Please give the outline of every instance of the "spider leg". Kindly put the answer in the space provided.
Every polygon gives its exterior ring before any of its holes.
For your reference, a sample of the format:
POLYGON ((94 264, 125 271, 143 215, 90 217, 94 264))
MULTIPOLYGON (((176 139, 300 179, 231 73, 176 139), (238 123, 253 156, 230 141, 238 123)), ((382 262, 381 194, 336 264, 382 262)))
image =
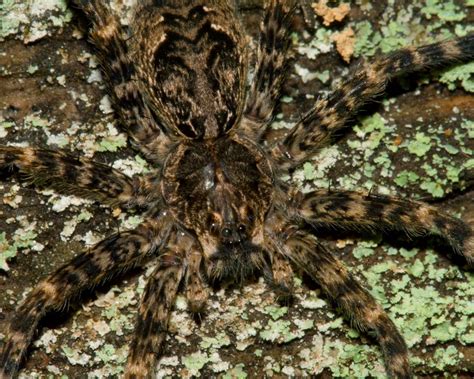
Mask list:
POLYGON ((120 117, 122 125, 129 136, 134 146, 142 152, 150 161, 160 163, 166 155, 170 141, 161 128, 156 116, 148 107, 135 78, 136 68, 125 39, 130 38, 120 23, 119 19, 99 0, 73 0, 77 7, 82 10, 92 24, 92 28, 90 32, 90 38, 95 47, 105 78, 110 90, 111 98, 114 108, 120 117))
POLYGON ((185 288, 188 305, 190 312, 197 314, 202 313, 208 299, 209 293, 209 289, 203 276, 201 268, 202 262, 202 253, 196 249, 188 255, 187 259, 186 282, 185 288))
POLYGON ((271 243, 272 239, 270 241, 266 241, 266 251, 269 253, 271 262, 271 272, 266 273, 265 278, 276 295, 278 302, 284 304, 288 304, 291 300, 293 293, 293 282, 294 272, 287 258, 278 253, 277 248, 271 243))
POLYGON ((83 157, 79 158, 69 153, 51 150, 0 146, 0 167, 17 167, 22 174, 26 174, 31 181, 45 187, 52 188, 63 194, 72 194, 99 201, 113 206, 118 205, 125 207, 148 206, 152 200, 156 200, 154 193, 156 185, 150 178, 131 178, 111 167, 83 157))
POLYGON ((164 256, 148 281, 141 302, 136 323, 135 331, 131 345, 124 377, 128 379, 137 378, 146 378, 151 376, 154 364, 161 352, 163 343, 166 337, 170 314, 174 305, 179 286, 183 277, 184 266, 180 257, 171 254, 168 256, 164 256))
POLYGON ((410 235, 420 235, 431 234, 438 235, 445 239, 457 253, 463 256, 470 265, 474 262, 474 232, 470 226, 461 220, 441 212, 436 208, 422 202, 381 195, 365 195, 357 192, 320 190, 305 194, 299 206, 299 214, 308 222, 314 225, 331 225, 349 228, 366 228, 374 230, 399 230, 404 231, 410 235))
POLYGON ((160 257, 158 265, 152 274, 146 286, 138 313, 134 336, 131 345, 125 374, 125 378, 150 377, 157 359, 161 354, 167 331, 170 314, 174 305, 181 282, 185 281, 186 296, 190 305, 190 310, 198 312, 202 310, 208 295, 207 290, 200 275, 200 270, 202 254, 194 238, 181 232, 171 234, 164 251, 160 251, 160 257))
POLYGON ((388 80, 399 76, 433 67, 439 67, 474 58, 474 33, 460 38, 419 47, 402 49, 381 57, 371 64, 366 63, 356 67, 350 78, 333 91, 327 98, 318 100, 313 107, 290 131, 283 141, 278 144, 272 149, 271 153, 278 164, 286 168, 291 168, 307 160, 316 153, 318 149, 330 142, 332 136, 343 128, 348 121, 368 102, 380 95, 385 90, 388 80))
POLYGON ((317 242, 317 238, 301 231, 297 231, 280 246, 279 252, 309 275, 312 279, 320 285, 323 291, 343 312, 349 318, 353 325, 362 331, 369 331, 373 333, 380 346, 383 353, 387 373, 390 378, 411 378, 408 357, 408 350, 403 338, 392 321, 381 307, 370 294, 353 277, 339 260, 317 242))
POLYGON ((91 249, 80 254, 38 284, 18 307, 12 317, 6 331, 6 338, 0 354, 0 378, 10 378, 14 376, 18 369, 22 358, 32 339, 39 322, 48 311, 61 309, 82 292, 106 281, 115 275, 140 264, 150 256, 155 253, 159 246, 165 243, 169 232, 168 219, 148 221, 132 231, 121 232, 111 236, 100 242, 91 249))
POLYGON ((261 25, 260 39, 257 51, 257 60, 254 77, 247 100, 241 127, 247 135, 257 140, 264 131, 264 127, 271 121, 274 109, 279 98, 282 85, 287 75, 290 56, 288 52, 291 41, 290 37, 292 17, 296 7, 294 1, 267 0, 265 15, 261 25))

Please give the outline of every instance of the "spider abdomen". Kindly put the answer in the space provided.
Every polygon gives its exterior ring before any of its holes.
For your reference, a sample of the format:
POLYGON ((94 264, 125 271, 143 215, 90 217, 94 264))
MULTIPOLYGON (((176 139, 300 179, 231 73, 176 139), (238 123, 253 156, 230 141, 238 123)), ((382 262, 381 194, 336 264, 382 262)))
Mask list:
POLYGON ((216 5, 202 0, 180 7, 165 3, 146 7, 137 14, 135 35, 140 37, 136 40, 132 40, 132 47, 137 63, 137 76, 153 110, 166 128, 173 132, 190 139, 214 138, 225 134, 237 124, 241 116, 245 96, 246 68, 245 39, 242 34, 240 25, 237 19, 229 16, 234 14, 229 5, 222 4, 216 5))

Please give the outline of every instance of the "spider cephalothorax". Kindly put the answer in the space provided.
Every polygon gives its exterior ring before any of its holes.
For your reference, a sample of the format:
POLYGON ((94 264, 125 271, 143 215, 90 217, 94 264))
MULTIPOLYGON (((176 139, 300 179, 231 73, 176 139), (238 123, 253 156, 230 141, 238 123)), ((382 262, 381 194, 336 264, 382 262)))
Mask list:
POLYGON ((203 257, 216 263, 211 271, 213 275, 222 276, 229 270, 233 272, 237 266, 246 272, 246 267, 251 271, 252 261, 245 262, 248 255, 261 250, 260 246, 264 240, 264 227, 265 217, 272 203, 274 180, 269 160, 258 146, 251 141, 237 136, 225 137, 210 141, 195 141, 179 145, 169 156, 164 165, 161 187, 164 200, 170 211, 189 230, 194 232, 202 248, 203 257))
POLYGON ((445 65, 474 58, 474 35, 415 48, 406 48, 357 67, 350 77, 325 98, 320 98, 284 137, 274 142, 265 140, 267 127, 273 116, 288 69, 291 22, 297 4, 292 1, 267 0, 258 47, 252 56, 231 0, 166 0, 141 2, 131 26, 126 29, 100 0, 75 0, 76 4, 91 22, 91 39, 96 48, 120 123, 134 145, 151 163, 155 171, 146 176, 130 177, 109 166, 62 151, 19 147, 0 146, 0 167, 15 167, 38 184, 69 194, 79 195, 126 209, 145 210, 143 222, 135 229, 115 233, 61 267, 35 287, 12 315, 0 357, 0 378, 8 378, 15 375, 40 320, 48 311, 61 309, 79 294, 153 258, 157 264, 148 281, 141 300, 125 373, 128 378, 151 377, 166 336, 169 319, 178 291, 185 292, 191 312, 203 312, 210 286, 223 281, 244 284, 247 278, 261 274, 282 300, 291 296, 294 267, 312 278, 331 301, 362 331, 370 331, 381 347, 388 375, 394 378, 411 377, 406 344, 396 327, 380 305, 354 278, 339 260, 320 243, 317 235, 319 226, 372 231, 403 231, 410 235, 437 235, 470 264, 474 258, 474 234, 471 226, 424 203, 395 197, 336 190, 316 190, 304 193, 279 181, 279 176, 314 156, 369 101, 380 95, 390 78, 434 66, 445 65), (247 89, 248 62, 256 61, 251 86, 247 89))

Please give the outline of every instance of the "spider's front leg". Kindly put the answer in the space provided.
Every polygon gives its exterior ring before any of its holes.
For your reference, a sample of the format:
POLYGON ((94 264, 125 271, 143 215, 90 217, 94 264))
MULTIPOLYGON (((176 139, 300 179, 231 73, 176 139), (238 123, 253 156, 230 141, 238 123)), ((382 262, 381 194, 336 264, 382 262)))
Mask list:
POLYGON ((174 305, 181 282, 185 280, 187 298, 191 312, 201 312, 207 299, 207 291, 203 281, 199 274, 202 255, 201 250, 194 238, 181 232, 172 233, 168 240, 166 248, 160 251, 159 263, 151 275, 144 292, 138 312, 135 330, 130 348, 125 374, 125 378, 129 379, 136 378, 149 378, 153 373, 157 360, 161 355, 168 328, 169 317, 174 305))
POLYGON ((52 188, 63 194, 80 196, 114 206, 131 207, 147 207, 152 202, 157 200, 156 184, 149 178, 131 178, 111 167, 83 157, 79 158, 66 152, 41 149, 0 146, 0 167, 15 167, 31 181, 44 187, 52 188))
POLYGON ((262 20, 259 44, 257 49, 255 73, 247 100, 241 127, 248 136, 255 140, 265 131, 265 126, 271 121, 276 104, 281 94, 281 88, 288 72, 289 54, 291 25, 292 19, 296 6, 294 1, 267 0, 264 20, 262 20))
MULTIPOLYGON (((285 241, 280 240, 277 244, 279 253, 292 262, 312 278, 321 288, 326 295, 340 308, 355 327, 364 332, 372 332, 379 344, 382 350, 387 373, 390 378, 406 379, 411 377, 408 356, 408 350, 404 340, 391 320, 382 308, 369 293, 353 277, 339 260, 319 244, 315 236, 297 230, 285 241)), ((274 240, 279 241, 278 236, 273 236, 274 240)))
POLYGON ((48 311, 55 311, 63 309, 72 299, 85 291, 108 280, 113 276, 140 264, 156 252, 159 247, 167 241, 169 230, 168 219, 163 219, 148 221, 132 231, 120 232, 102 241, 89 250, 80 254, 37 285, 21 303, 11 317, 6 333, 6 338, 0 354, 0 379, 6 379, 15 376, 22 358, 31 342, 34 333, 39 322, 48 311))
POLYGON ((391 230, 403 231, 410 235, 422 235, 429 234, 438 235, 445 239, 452 247, 455 252, 463 256, 469 264, 474 264, 474 232, 471 226, 461 220, 446 214, 429 205, 422 202, 381 195, 373 195, 347 191, 333 191, 319 190, 306 193, 298 207, 300 216, 313 225, 324 225, 337 226, 356 230, 362 228, 384 231, 391 230))
POLYGON ((278 253, 278 248, 273 238, 267 238, 265 245, 265 249, 270 257, 271 266, 264 271, 264 277, 267 282, 275 293, 278 303, 286 305, 291 303, 293 295, 293 284, 294 272, 289 262, 285 257, 278 253))
POLYGON ((402 75, 434 67, 442 67, 462 61, 466 61, 474 58, 474 34, 456 39, 432 44, 415 48, 408 48, 393 52, 375 60, 375 62, 363 64, 357 67, 350 76, 348 80, 335 89, 327 98, 318 100, 313 107, 290 131, 283 141, 272 149, 272 155, 280 167, 291 168, 307 160, 316 153, 318 149, 330 142, 331 138, 345 126, 348 120, 352 119, 365 104, 382 94, 389 80, 402 75))
POLYGON ((181 257, 173 256, 165 256, 161 258, 157 267, 151 275, 145 288, 138 314, 135 330, 130 348, 125 374, 125 378, 129 379, 136 378, 146 378, 150 377, 153 371, 153 367, 162 350, 162 346, 167 334, 168 323, 170 314, 175 302, 178 288, 183 276, 183 265, 181 257))

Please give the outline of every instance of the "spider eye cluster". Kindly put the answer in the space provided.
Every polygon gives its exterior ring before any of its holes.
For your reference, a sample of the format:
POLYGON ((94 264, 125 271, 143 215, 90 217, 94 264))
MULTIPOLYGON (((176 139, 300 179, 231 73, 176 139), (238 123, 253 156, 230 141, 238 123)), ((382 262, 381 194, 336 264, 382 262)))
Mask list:
POLYGON ((247 229, 245 225, 241 224, 237 226, 235 225, 228 225, 222 228, 220 236, 222 243, 231 245, 233 244, 240 243, 244 240, 248 238, 246 231, 247 229))

